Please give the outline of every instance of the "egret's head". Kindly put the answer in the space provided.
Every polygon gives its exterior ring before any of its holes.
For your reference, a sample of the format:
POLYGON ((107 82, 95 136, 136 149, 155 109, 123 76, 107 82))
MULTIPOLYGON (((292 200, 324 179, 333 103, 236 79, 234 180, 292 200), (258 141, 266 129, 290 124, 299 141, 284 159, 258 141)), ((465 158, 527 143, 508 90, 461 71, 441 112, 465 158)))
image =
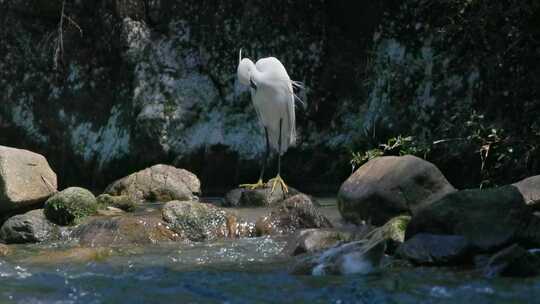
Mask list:
POLYGON ((240 57, 240 59, 237 71, 239 82, 244 85, 249 86, 250 84, 250 79, 255 68, 254 64, 250 59, 246 58, 241 59, 240 57))

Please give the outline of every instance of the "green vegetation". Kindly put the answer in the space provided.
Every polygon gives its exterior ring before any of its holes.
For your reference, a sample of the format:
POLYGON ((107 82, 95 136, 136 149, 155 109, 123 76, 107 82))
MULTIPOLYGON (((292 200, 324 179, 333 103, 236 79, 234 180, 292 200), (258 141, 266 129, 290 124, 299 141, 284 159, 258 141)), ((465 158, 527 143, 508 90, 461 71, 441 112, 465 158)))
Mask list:
POLYGON ((540 1, 477 1, 459 0, 442 2, 420 1, 404 1, 396 13, 386 15, 376 35, 376 41, 368 68, 370 77, 367 82, 369 107, 364 120, 364 132, 359 132, 352 145, 353 154, 352 163, 356 166, 378 155, 414 154, 435 163, 458 187, 486 187, 510 183, 540 171, 540 127, 539 118, 540 58, 538 54, 538 42, 540 38, 540 1), (398 134, 408 134, 404 138, 398 134))

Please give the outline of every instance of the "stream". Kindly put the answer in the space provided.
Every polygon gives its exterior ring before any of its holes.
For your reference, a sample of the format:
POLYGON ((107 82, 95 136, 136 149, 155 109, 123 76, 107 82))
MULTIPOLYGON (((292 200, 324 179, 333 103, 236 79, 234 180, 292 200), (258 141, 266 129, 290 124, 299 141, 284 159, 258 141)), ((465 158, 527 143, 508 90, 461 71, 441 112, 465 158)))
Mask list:
MULTIPOLYGON (((49 244, 15 245, 14 254, 0 259, 0 303, 7 303, 350 303, 532 303, 540 299, 540 278, 522 279, 497 278, 487 279, 470 271, 443 268, 409 267, 384 268, 372 275, 327 276, 319 277, 290 275, 289 270, 295 259, 281 254, 288 238, 284 237, 260 237, 191 244, 169 243, 135 247, 78 249, 66 244, 49 244)), ((320 210, 331 219, 338 220, 339 215, 333 200, 321 200, 320 210)), ((267 210, 263 208, 246 208, 235 210, 245 218, 256 217, 267 210)))

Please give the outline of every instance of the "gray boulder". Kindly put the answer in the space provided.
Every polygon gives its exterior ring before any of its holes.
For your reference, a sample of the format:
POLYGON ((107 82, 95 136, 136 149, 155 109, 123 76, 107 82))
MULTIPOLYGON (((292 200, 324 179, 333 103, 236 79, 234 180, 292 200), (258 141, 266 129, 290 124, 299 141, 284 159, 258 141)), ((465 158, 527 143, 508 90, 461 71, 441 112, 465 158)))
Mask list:
POLYGON ((159 164, 137 172, 118 180, 114 182, 106 188, 105 193, 115 196, 126 195, 140 201, 157 201, 166 202, 174 200, 193 200, 200 191, 200 181, 194 174, 186 170, 176 168, 172 166, 159 164))
POLYGON ((91 192, 86 189, 77 187, 71 187, 57 193, 45 202, 44 212, 48 220, 59 225, 71 225, 79 223, 85 217, 96 214, 98 209, 98 205, 95 197, 91 192))
POLYGON ((449 194, 440 200, 428 206, 412 217, 406 231, 406 239, 409 239, 420 233, 443 234, 463 236, 470 244, 475 253, 492 252, 510 244, 517 243, 526 246, 540 246, 540 219, 534 215, 531 207, 526 205, 523 197, 515 186, 506 186, 497 188, 481 190, 477 189, 460 191, 449 194))
POLYGON ((462 263, 469 257, 470 247, 466 239, 462 236, 448 235, 438 235, 421 233, 416 235, 399 246, 396 254, 401 257, 406 259, 417 265, 453 265, 462 263))
POLYGON ((47 220, 42 209, 36 209, 23 214, 16 215, 10 218, 4 223, 0 229, 0 239, 7 243, 32 243, 46 241, 58 237, 59 230, 57 226, 47 220))
POLYGON ((195 201, 172 201, 165 204, 162 211, 163 220, 170 225, 171 229, 184 238, 193 241, 202 241, 223 238, 234 238, 244 236, 251 236, 253 227, 243 222, 233 214, 223 209, 210 204, 202 203, 195 201))
POLYGON ((344 219, 356 223, 367 221, 375 225, 382 225, 393 217, 404 214, 413 215, 426 206, 436 201, 445 195, 455 191, 454 187, 450 184, 436 166, 415 156, 406 155, 400 157, 388 156, 372 159, 357 170, 343 183, 338 193, 338 207, 344 219))
POLYGON ((29 206, 40 204, 57 191, 57 177, 50 167, 46 159, 41 155, 30 151, 0 146, 0 213, 16 210, 25 209, 29 206))
POLYGON ((332 228, 333 226, 329 220, 325 216, 321 214, 308 196, 303 194, 299 194, 288 198, 277 206, 273 208, 269 214, 258 219, 255 225, 256 233, 258 235, 274 235, 294 233, 296 230, 308 228, 332 228))

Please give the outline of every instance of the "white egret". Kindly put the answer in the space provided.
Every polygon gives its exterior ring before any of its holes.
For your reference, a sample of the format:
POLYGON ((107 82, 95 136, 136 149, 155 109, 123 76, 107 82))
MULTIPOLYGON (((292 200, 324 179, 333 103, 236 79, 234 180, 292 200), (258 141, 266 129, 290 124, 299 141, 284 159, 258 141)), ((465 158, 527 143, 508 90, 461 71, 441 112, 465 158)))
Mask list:
POLYGON ((301 87, 301 83, 291 80, 283 64, 277 59, 273 57, 269 57, 260 59, 255 64, 248 58, 242 58, 242 54, 240 49, 239 58, 239 64, 237 70, 238 78, 240 83, 250 87, 252 101, 260 122, 264 130, 266 141, 266 150, 262 165, 260 177, 257 183, 239 185, 242 187, 253 189, 266 186, 263 182, 265 168, 271 147, 278 153, 278 171, 277 176, 269 181, 272 185, 271 193, 274 191, 277 184, 281 185, 284 194, 288 192, 288 188, 281 176, 281 157, 287 150, 291 146, 295 144, 296 139, 295 116, 295 99, 300 99, 294 94, 293 87, 301 87))

